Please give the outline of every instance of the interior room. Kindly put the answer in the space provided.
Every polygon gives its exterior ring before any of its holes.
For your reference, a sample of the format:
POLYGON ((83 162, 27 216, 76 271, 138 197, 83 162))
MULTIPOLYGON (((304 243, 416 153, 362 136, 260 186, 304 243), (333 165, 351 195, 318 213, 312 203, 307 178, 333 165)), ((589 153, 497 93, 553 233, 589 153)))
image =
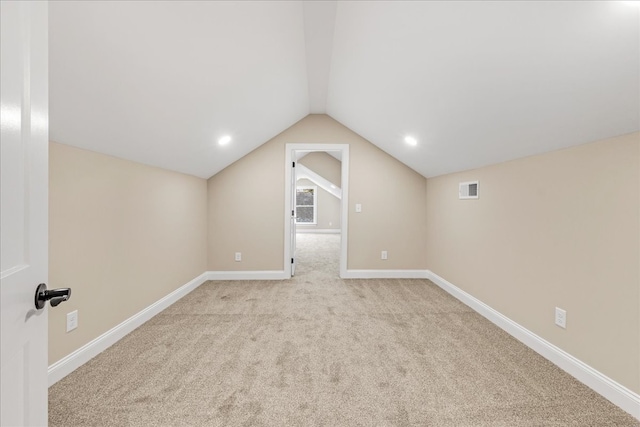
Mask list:
POLYGON ((63 1, 2 1, 2 425, 227 425, 640 426, 640 3, 632 1, 512 2, 468 1, 203 1, 63 1))
POLYGON ((342 166, 341 161, 342 151, 329 151, 299 152, 295 151, 296 165, 291 172, 295 174, 296 190, 296 199, 294 212, 295 218, 295 233, 291 232, 292 242, 291 248, 295 248, 293 274, 302 268, 311 268, 314 262, 324 257, 327 261, 320 268, 333 271, 336 276, 340 275, 341 239, 341 223, 342 199, 341 180, 342 166))

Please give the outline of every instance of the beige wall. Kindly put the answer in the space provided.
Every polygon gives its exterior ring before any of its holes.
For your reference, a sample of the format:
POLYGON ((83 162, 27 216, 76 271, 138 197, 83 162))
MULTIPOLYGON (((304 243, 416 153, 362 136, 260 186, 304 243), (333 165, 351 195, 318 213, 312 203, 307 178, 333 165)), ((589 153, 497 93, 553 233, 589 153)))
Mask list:
POLYGON ((206 271, 206 180, 143 165, 51 142, 50 147, 49 268, 50 288, 72 287, 72 296, 69 301, 49 310, 49 362, 53 363, 112 328, 206 271), (78 309, 79 327, 70 333, 65 333, 66 313, 78 309))
POLYGON ((285 143, 326 143, 349 144, 350 150, 348 249, 348 269, 426 269, 425 251, 426 247, 426 179, 374 146, 358 135, 326 115, 310 115, 208 180, 209 208, 209 257, 208 266, 209 270, 230 271, 282 270, 284 262, 284 207, 285 143), (233 262, 233 252, 243 252, 243 262, 233 262), (380 260, 380 250, 389 251, 389 260, 380 260), (363 213, 354 213, 354 203, 362 203, 363 213), (261 215, 255 215, 256 205, 261 215))
MULTIPOLYGON (((340 211, 341 204, 340 199, 318 186, 317 201, 318 205, 317 210, 317 225, 311 225, 297 224, 297 230, 317 230, 315 229, 327 230, 331 229, 336 230, 340 230, 341 210, 340 211)), ((339 187, 341 186, 341 171, 342 165, 340 161, 325 152, 314 152, 306 155, 298 161, 298 162, 329 181, 339 187)), ((314 186, 317 185, 308 180, 298 180, 298 185, 310 185, 314 186)))
POLYGON ((342 165, 341 161, 337 159, 325 152, 311 152, 297 161, 303 165, 322 176, 340 188, 341 185, 341 169, 342 165))
POLYGON ((640 211, 639 133, 460 173, 427 179, 427 260, 429 269, 525 327, 635 392, 640 392, 640 274, 639 269, 640 211), (479 183, 479 200, 458 200, 458 183, 478 179, 479 183), (554 326, 554 311, 556 306, 567 310, 567 329, 554 326))

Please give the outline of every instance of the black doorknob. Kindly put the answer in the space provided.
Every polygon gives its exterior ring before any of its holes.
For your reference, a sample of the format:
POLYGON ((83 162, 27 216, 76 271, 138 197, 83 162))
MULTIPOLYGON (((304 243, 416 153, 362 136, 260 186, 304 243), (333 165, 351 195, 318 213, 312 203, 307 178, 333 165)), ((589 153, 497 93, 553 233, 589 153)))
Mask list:
POLYGON ((71 293, 71 288, 63 288, 48 290, 46 284, 42 283, 37 286, 35 297, 35 305, 38 310, 43 309, 46 303, 46 301, 50 301, 51 306, 54 307, 67 300, 70 299, 71 293))

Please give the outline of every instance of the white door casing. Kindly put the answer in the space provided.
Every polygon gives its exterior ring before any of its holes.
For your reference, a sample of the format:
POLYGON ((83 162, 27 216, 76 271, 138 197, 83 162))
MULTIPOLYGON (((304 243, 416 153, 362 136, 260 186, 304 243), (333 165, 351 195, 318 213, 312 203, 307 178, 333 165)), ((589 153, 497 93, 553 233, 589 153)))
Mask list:
POLYGON ((34 302, 36 286, 47 281, 48 267, 48 7, 46 2, 2 1, 0 6, 1 54, 1 103, 0 120, 1 124, 0 209, 1 226, 0 275, 0 353, 0 426, 47 426, 47 366, 48 352, 47 309, 36 310, 34 302))
POLYGON ((292 164, 291 173, 291 192, 290 190, 291 198, 291 215, 290 228, 291 226, 290 235, 291 269, 291 276, 295 276, 296 262, 296 226, 297 214, 296 210, 297 200, 297 182, 296 165, 297 159, 294 155, 294 161, 290 164, 292 164))

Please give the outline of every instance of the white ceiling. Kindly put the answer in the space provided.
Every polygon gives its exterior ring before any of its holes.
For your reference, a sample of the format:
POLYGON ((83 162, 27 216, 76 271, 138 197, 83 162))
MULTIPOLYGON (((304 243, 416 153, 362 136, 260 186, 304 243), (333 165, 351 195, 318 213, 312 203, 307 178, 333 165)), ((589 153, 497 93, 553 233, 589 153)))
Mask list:
POLYGON ((472 168, 640 130, 640 8, 636 2, 402 2, 371 1, 309 2, 100 1, 82 2, 50 1, 50 138, 59 142, 206 178, 210 177, 310 113, 326 113, 426 177, 472 168), (233 136, 231 144, 221 147, 215 142, 225 133, 233 136), (416 137, 419 146, 411 148, 402 141, 407 134, 416 137))

